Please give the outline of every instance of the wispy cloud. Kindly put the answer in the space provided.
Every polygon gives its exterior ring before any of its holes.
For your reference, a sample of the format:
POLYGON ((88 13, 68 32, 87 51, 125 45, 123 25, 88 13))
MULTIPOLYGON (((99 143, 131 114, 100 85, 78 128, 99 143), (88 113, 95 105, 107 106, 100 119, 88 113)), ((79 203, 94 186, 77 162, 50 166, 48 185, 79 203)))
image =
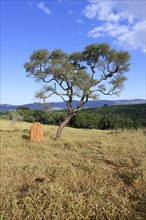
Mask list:
POLYGON ((28 6, 33 6, 33 2, 31 1, 29 1, 27 2, 28 6))
POLYGON ((77 19, 76 21, 77 23, 84 24, 86 22, 81 19, 77 19))
POLYGON ((95 38, 101 36, 106 36, 107 34, 113 37, 116 37, 123 34, 127 33, 129 30, 129 28, 125 25, 113 24, 109 22, 104 23, 103 25, 96 27, 90 31, 88 32, 88 36, 91 37, 95 38))
POLYGON ((44 2, 41 2, 37 5, 39 9, 40 9, 45 13, 49 15, 51 12, 51 10, 47 7, 45 6, 44 2))
POLYGON ((68 13, 71 14, 74 12, 71 10, 69 10, 68 13))
POLYGON ((140 1, 114 1, 106 0, 108 1, 98 0, 89 0, 87 5, 84 9, 83 12, 86 17, 90 19, 98 22, 98 26, 96 26, 91 30, 88 32, 88 36, 91 37, 95 38, 108 36, 113 38, 113 43, 114 43, 124 48, 129 49, 141 49, 145 52, 145 43, 146 45, 145 38, 146 25, 145 16, 145 8, 144 1, 138 2, 140 1))

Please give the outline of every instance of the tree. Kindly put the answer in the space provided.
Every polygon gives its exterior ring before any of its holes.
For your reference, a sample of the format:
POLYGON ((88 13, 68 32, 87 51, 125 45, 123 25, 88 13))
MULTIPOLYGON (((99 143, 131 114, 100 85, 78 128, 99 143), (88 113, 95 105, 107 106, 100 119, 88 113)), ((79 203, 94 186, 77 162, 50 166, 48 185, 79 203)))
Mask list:
POLYGON ((19 107, 15 110, 23 110, 21 111, 29 110, 30 112, 31 109, 29 107, 25 106, 21 106, 19 107))
POLYGON ((96 99, 100 93, 106 95, 119 94, 123 87, 126 78, 123 73, 128 72, 129 66, 129 61, 130 57, 127 51, 116 51, 115 49, 111 49, 109 45, 105 43, 100 44, 92 44, 88 46, 81 52, 75 52, 71 54, 67 54, 60 49, 56 49, 50 52, 46 49, 35 50, 30 57, 30 60, 24 64, 24 68, 28 74, 27 76, 33 76, 37 82, 43 81, 44 85, 42 89, 36 93, 36 97, 41 99, 45 102, 46 99, 53 95, 56 95, 62 98, 62 99, 66 104, 68 109, 68 113, 66 118, 60 125, 57 131, 56 136, 56 141, 60 137, 62 130, 77 113, 89 99, 96 99), (79 100, 77 106, 73 109, 73 98, 78 96, 79 100))

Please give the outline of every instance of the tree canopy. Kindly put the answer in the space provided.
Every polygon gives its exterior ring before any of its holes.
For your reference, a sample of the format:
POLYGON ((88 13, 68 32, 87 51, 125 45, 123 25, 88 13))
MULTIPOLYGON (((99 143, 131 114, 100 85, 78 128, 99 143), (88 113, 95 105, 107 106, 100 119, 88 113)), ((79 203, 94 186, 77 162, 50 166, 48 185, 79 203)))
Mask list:
MULTIPOLYGON (((50 52, 46 49, 35 50, 30 57, 30 60, 24 64, 24 67, 29 76, 33 76, 37 82, 41 81, 45 83, 42 89, 36 93, 36 97, 45 100, 51 96, 56 95, 62 98, 62 100, 66 102, 68 109, 68 116, 62 127, 64 127, 71 119, 83 106, 89 99, 96 99, 101 93, 105 95, 111 95, 115 94, 118 95, 124 87, 124 83, 126 80, 125 72, 128 72, 130 63, 129 65, 130 56, 128 52, 124 51, 116 51, 115 49, 111 49, 109 45, 105 43, 100 44, 92 44, 88 46, 81 52, 75 52, 71 54, 66 53, 60 49, 56 49, 50 52), (73 109, 72 104, 73 99, 78 97, 79 101, 75 109, 73 109)), ((59 133, 57 140, 60 135, 59 133)))

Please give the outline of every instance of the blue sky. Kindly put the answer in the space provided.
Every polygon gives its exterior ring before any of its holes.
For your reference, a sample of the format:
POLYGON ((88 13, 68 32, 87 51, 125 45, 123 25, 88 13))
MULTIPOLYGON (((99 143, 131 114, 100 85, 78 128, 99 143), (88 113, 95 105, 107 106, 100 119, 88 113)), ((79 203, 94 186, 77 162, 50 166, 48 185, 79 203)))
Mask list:
MULTIPOLYGON (((105 96, 101 95, 99 99, 108 99, 112 100, 119 99, 146 99, 145 86, 145 60, 146 51, 145 44, 146 17, 145 6, 146 2, 141 0, 126 0, 128 1, 118 0, 112 1, 94 0, 80 1, 76 0, 72 1, 68 0, 40 1, 12 1, 2 0, 1 3, 1 104, 18 104, 32 103, 38 101, 34 97, 35 92, 41 88, 41 84, 35 83, 33 79, 27 77, 24 69, 23 64, 28 61, 31 54, 35 49, 47 49, 51 51, 56 48, 60 48, 69 53, 76 51, 82 51, 86 45, 93 43, 100 43, 104 42, 109 43, 111 47, 120 50, 128 50, 131 56, 131 65, 130 70, 126 75, 128 80, 125 84, 125 88, 120 95, 120 97, 114 96, 105 96)), ((53 101, 57 101, 60 99, 52 97, 48 100, 49 102, 53 101)))

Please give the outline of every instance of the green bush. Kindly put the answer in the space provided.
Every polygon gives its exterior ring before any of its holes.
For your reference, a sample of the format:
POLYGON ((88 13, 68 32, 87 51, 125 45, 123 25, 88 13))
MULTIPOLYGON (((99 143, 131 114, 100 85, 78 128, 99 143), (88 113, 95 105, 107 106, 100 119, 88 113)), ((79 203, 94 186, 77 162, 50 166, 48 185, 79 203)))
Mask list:
POLYGON ((31 110, 29 107, 21 106, 17 108, 17 111, 22 110, 23 111, 28 110, 32 111, 31 110))
POLYGON ((98 128, 99 124, 99 116, 97 114, 93 114, 92 112, 92 114, 87 112, 82 111, 80 112, 74 117, 72 119, 69 124, 71 127, 80 128, 98 128))
POLYGON ((99 129, 105 130, 112 129, 113 128, 113 124, 112 119, 110 116, 106 115, 104 116, 102 116, 99 121, 99 129))
POLYGON ((26 114, 23 118, 23 120, 27 122, 34 123, 35 122, 35 118, 31 116, 27 115, 26 114))

